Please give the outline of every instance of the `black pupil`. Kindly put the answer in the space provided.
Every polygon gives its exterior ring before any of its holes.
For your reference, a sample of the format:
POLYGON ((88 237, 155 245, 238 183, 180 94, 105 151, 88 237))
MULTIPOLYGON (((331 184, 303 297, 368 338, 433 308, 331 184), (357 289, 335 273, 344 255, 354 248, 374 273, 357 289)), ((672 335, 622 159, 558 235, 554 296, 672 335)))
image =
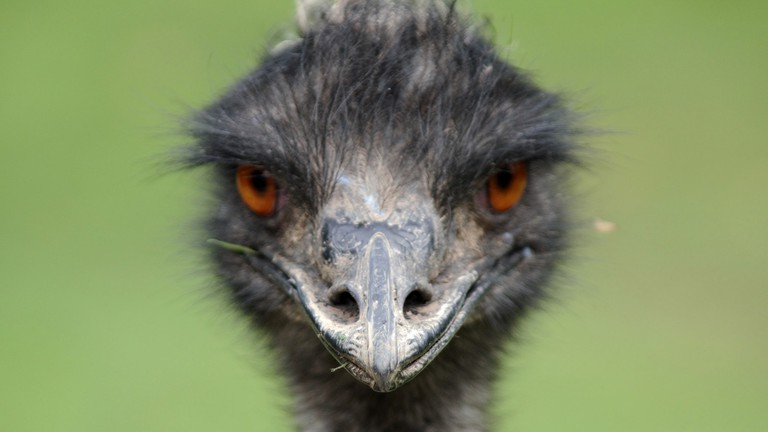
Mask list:
POLYGON ((513 180, 513 173, 508 170, 504 170, 496 173, 496 181, 499 188, 503 190, 509 188, 513 180))
POLYGON ((251 183, 254 189, 260 193, 264 193, 268 190, 269 182, 267 176, 262 172, 257 171, 252 174, 251 179, 251 183))

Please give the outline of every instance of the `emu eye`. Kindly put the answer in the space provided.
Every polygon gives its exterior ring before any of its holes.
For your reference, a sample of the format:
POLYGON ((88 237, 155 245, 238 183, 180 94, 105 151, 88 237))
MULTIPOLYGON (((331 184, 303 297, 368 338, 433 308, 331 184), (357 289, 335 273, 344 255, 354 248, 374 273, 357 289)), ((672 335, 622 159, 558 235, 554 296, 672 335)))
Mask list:
POLYGON ((278 190, 275 179, 266 171, 262 168, 251 165, 242 165, 237 168, 236 181, 238 191, 243 201, 251 211, 260 216, 269 216, 273 214, 277 208, 278 204, 278 190))
POLYGON ((510 210, 521 198, 526 186, 527 178, 527 172, 526 165, 522 162, 515 162, 507 164, 501 169, 490 176, 487 183, 487 200, 489 208, 494 212, 500 213, 510 210))

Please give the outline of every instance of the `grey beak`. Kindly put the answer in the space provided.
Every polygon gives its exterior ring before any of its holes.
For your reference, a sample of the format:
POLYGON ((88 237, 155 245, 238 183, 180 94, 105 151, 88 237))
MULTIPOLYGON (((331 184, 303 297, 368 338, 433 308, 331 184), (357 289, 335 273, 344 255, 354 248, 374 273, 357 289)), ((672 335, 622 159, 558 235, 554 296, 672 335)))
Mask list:
POLYGON ((322 236, 323 258, 326 262, 328 272, 334 276, 330 288, 288 261, 275 262, 292 278, 296 298, 307 314, 320 340, 346 370, 376 391, 387 392, 394 390, 417 375, 450 340, 466 314, 461 312, 467 292, 477 278, 476 272, 469 272, 445 285, 429 285, 429 263, 434 260, 435 245, 432 226, 421 219, 394 226, 383 222, 360 224, 340 223, 334 220, 326 220, 322 236), (354 313, 349 313, 350 304, 340 305, 334 298, 354 299, 354 313), (412 308, 406 306, 406 301, 413 292, 420 301, 412 308))
POLYGON ((353 287, 365 289, 357 295, 362 299, 362 311, 364 311, 367 328, 368 349, 367 368, 373 379, 376 388, 386 392, 394 388, 395 378, 402 367, 399 350, 397 326, 408 325, 403 315, 402 304, 405 297, 394 282, 395 275, 393 269, 393 251, 385 235, 377 231, 371 239, 366 249, 366 256, 361 262, 361 267, 368 267, 357 272, 357 280, 353 287))

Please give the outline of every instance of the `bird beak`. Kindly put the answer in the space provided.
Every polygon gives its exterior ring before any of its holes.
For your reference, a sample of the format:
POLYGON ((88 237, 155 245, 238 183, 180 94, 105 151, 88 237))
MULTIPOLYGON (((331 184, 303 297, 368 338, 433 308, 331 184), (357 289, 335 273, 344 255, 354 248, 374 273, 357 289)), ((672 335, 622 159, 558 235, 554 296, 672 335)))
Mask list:
POLYGON ((287 260, 277 263, 292 279, 297 300, 303 308, 321 341, 342 366, 356 378, 379 392, 391 392, 417 375, 444 347, 462 324, 474 301, 467 302, 468 296, 477 279, 476 271, 466 272, 441 285, 429 283, 430 264, 436 260, 434 230, 432 223, 422 219, 392 225, 385 222, 358 223, 354 224, 325 220, 322 238, 326 278, 332 280, 331 286, 316 281, 300 267, 287 260))

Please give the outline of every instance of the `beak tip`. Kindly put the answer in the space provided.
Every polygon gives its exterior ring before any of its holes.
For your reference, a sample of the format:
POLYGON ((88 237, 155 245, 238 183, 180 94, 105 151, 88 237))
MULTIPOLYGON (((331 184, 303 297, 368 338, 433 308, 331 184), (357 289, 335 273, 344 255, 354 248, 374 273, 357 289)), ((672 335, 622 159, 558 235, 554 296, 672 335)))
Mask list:
POLYGON ((373 380, 371 386, 372 389, 377 392, 384 393, 391 392, 397 389, 399 386, 395 380, 396 376, 395 374, 373 374, 373 380))

